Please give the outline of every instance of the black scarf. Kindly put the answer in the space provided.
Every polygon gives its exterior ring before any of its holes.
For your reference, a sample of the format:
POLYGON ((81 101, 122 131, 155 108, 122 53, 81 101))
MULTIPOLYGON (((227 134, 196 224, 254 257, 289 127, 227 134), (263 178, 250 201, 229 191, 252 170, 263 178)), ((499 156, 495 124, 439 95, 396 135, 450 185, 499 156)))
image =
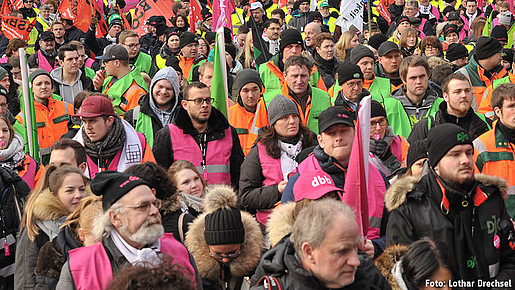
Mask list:
POLYGON ((330 174, 334 181, 336 186, 343 189, 345 181, 345 171, 341 169, 344 168, 340 163, 330 156, 318 145, 314 148, 313 153, 319 164, 324 172, 330 174))
POLYGON ((120 116, 114 116, 114 121, 112 126, 103 140, 100 140, 96 142, 92 142, 85 132, 84 127, 82 130, 82 135, 84 142, 84 146, 87 154, 92 158, 99 159, 110 159, 115 156, 118 152, 123 147, 126 140, 126 133, 121 120, 120 116))
POLYGON ((515 130, 513 129, 511 129, 504 125, 502 122, 498 121, 496 127, 500 130, 503 135, 510 143, 515 144, 515 130))
POLYGON ((430 186, 433 190, 432 198, 436 205, 440 205, 441 210, 444 215, 453 225, 453 235, 454 245, 447 245, 453 248, 458 265, 460 278, 466 280, 489 279, 489 273, 488 266, 482 250, 481 229, 478 217, 476 213, 473 198, 478 188, 477 181, 470 185, 470 189, 463 189, 459 191, 446 184, 431 168, 429 178, 430 186), (444 195, 449 202, 449 208, 446 210, 442 204, 444 195), (439 180, 443 187, 443 193, 440 189, 438 182, 439 180))
POLYGON ((333 72, 337 63, 335 58, 334 57, 330 60, 328 61, 321 57, 316 50, 315 48, 313 51, 313 57, 314 61, 321 65, 324 68, 328 71, 331 72, 333 72))

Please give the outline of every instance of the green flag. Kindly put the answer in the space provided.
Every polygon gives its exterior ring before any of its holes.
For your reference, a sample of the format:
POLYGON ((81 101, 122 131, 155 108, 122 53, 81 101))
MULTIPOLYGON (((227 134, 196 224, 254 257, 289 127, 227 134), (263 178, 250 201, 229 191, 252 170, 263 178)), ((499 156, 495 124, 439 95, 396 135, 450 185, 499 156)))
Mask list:
POLYGON ((24 141, 28 142, 25 149, 28 149, 29 155, 35 159, 36 161, 41 162, 37 129, 36 114, 35 115, 34 99, 31 88, 30 90, 29 70, 26 53, 24 49, 20 47, 19 51, 20 59, 20 65, 22 77, 23 99, 23 105, 24 125, 26 129, 26 133, 27 139, 24 141))
POLYGON ((228 99, 229 97, 227 79, 227 67, 225 53, 225 44, 223 31, 223 27, 217 31, 215 42, 215 54, 213 64, 213 75, 211 89, 211 96, 213 99, 213 106, 223 113, 229 120, 229 104, 228 99))

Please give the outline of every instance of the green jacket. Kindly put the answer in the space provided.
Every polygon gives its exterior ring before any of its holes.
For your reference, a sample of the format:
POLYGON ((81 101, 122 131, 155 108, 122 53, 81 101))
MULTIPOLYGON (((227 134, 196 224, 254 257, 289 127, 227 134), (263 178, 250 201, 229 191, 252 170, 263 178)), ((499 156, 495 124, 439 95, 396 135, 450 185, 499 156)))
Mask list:
POLYGON ((125 112, 120 106, 122 102, 126 102, 128 100, 122 100, 122 97, 125 98, 124 95, 127 91, 132 85, 133 81, 147 92, 148 92, 148 88, 141 74, 139 69, 135 68, 130 72, 126 75, 112 84, 113 78, 112 76, 107 77, 104 81, 102 88, 102 92, 107 95, 113 100, 113 104, 115 111, 118 115, 123 115, 125 112))
POLYGON ((150 77, 151 78, 155 75, 156 71, 152 61, 152 57, 146 53, 140 52, 139 53, 133 64, 133 65, 141 71, 147 73, 150 77))

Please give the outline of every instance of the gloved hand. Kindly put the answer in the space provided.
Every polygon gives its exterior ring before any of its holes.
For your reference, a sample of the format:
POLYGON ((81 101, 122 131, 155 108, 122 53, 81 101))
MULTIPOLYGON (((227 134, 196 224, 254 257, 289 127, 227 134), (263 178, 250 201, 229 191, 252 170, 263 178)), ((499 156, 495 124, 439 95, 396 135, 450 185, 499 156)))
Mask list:
POLYGON ((95 15, 96 14, 92 14, 91 19, 90 27, 94 30, 95 30, 97 26, 99 21, 95 15))
POLYGON ((374 154, 382 160, 382 158, 381 158, 385 153, 390 151, 387 142, 383 140, 371 140, 370 145, 370 152, 374 154))

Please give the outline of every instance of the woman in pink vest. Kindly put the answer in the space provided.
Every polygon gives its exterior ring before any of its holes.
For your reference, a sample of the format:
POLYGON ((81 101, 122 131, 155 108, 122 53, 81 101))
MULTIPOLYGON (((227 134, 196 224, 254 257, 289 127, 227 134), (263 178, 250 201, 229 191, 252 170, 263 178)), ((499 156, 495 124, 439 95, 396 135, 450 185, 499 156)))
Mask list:
MULTIPOLYGON (((23 153, 25 142, 20 134, 16 133, 12 127, 11 123, 5 115, 0 114, 0 166, 15 171, 29 186, 31 190, 38 184, 43 172, 44 167, 28 155, 23 153)), ((5 96, 0 96, 0 103, 4 97, 5 96)), ((0 106, 4 106, 1 103, 0 106)))
POLYGON ((78 206, 80 200, 90 194, 90 192, 87 186, 88 181, 79 168, 70 166, 58 167, 54 165, 49 165, 46 169, 43 178, 40 183, 28 198, 21 224, 21 231, 16 248, 15 281, 15 289, 20 289, 35 288, 36 284, 35 267, 41 247, 47 242, 53 240, 58 234, 68 215, 72 213, 78 206))
POLYGON ((252 148, 242 165, 239 184, 240 188, 239 194, 242 205, 249 212, 256 213, 257 220, 264 226, 271 211, 280 200, 286 186, 288 175, 298 166, 295 158, 302 150, 313 145, 314 135, 309 129, 301 124, 298 109, 293 101, 282 95, 277 95, 270 103, 268 110, 268 117, 270 126, 266 127, 260 134, 257 144, 252 148))
POLYGON ((196 217, 203 212, 204 192, 205 188, 207 185, 206 181, 191 162, 184 160, 176 160, 168 170, 168 175, 178 189, 178 195, 177 197, 181 204, 182 210, 196 217))

